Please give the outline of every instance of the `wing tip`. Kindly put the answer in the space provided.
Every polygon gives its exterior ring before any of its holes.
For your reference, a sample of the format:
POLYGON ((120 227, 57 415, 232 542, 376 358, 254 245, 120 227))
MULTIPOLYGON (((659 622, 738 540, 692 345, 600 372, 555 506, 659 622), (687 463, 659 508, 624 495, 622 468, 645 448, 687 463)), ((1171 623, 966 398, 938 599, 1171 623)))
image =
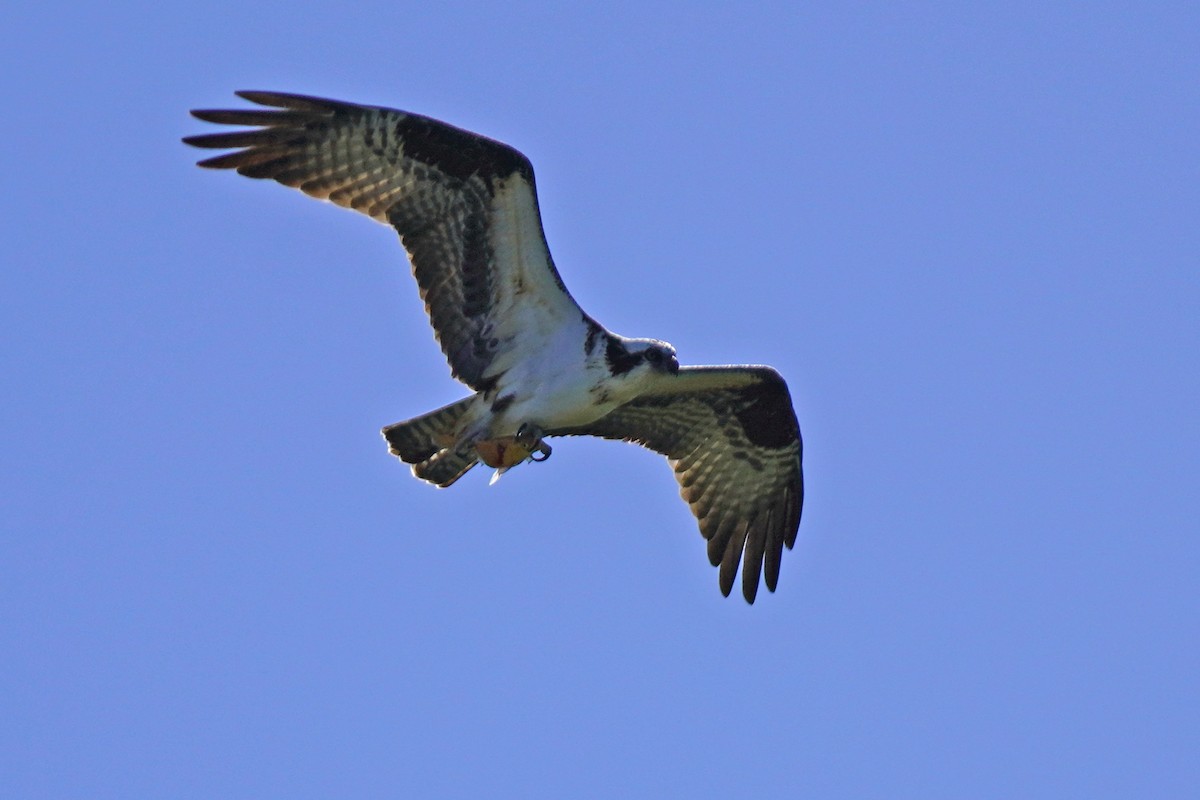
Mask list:
POLYGON ((201 121, 223 124, 271 126, 284 121, 294 120, 307 121, 317 117, 332 115, 339 110, 347 110, 358 107, 353 104, 311 96, 284 92, 260 90, 238 90, 233 93, 238 97, 271 110, 247 108, 239 109, 191 109, 188 114, 201 121))
POLYGON ((355 104, 308 95, 285 92, 262 90, 237 90, 234 95, 258 105, 294 111, 315 112, 330 114, 338 110, 348 110, 354 108, 362 108, 355 104))
POLYGON ((750 573, 743 571, 743 576, 752 575, 756 576, 752 581, 748 580, 743 580, 743 596, 748 605, 753 605, 757 596, 758 582, 757 573, 750 573))
POLYGON ((235 95, 250 102, 265 106, 284 108, 288 107, 289 102, 299 99, 310 99, 303 96, 289 93, 267 90, 247 90, 234 90, 235 95))

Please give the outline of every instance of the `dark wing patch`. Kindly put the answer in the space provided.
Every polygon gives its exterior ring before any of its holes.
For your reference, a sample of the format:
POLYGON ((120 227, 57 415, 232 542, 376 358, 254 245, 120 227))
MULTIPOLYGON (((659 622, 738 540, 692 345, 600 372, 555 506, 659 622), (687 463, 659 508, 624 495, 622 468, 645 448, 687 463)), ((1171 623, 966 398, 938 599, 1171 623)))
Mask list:
POLYGON ((550 431, 550 435, 590 435, 635 442, 669 457, 683 497, 698 520, 701 532, 708 541, 709 562, 718 567, 721 593, 729 595, 740 563, 744 599, 754 602, 761 573, 770 592, 776 590, 783 548, 794 546, 803 502, 802 441, 787 386, 777 372, 767 367, 691 367, 661 379, 661 389, 637 398, 588 426, 550 431))
POLYGON ((741 389, 734 412, 743 429, 746 436, 752 444, 765 448, 778 448, 787 447, 800 438, 798 425, 785 382, 775 371, 765 374, 762 381, 741 389))
POLYGON ((261 126, 257 129, 186 137, 184 142, 202 148, 242 148, 198 163, 206 168, 235 169, 247 177, 271 179, 392 225, 402 238, 436 335, 455 377, 479 391, 488 383, 485 372, 504 342, 492 325, 496 305, 510 302, 504 280, 522 280, 512 273, 532 261, 540 271, 551 273, 543 285, 557 288, 563 296, 544 300, 560 311, 565 304, 575 309, 550 259, 537 213, 533 171, 528 159, 509 146, 426 117, 390 109, 283 93, 244 91, 237 95, 273 110, 193 110, 196 118, 220 124, 261 126), (516 190, 533 209, 498 226, 497 215, 511 214, 516 190), (517 247, 515 241, 528 250, 497 257, 497 247, 517 247), (498 203, 497 194, 510 192, 498 203))

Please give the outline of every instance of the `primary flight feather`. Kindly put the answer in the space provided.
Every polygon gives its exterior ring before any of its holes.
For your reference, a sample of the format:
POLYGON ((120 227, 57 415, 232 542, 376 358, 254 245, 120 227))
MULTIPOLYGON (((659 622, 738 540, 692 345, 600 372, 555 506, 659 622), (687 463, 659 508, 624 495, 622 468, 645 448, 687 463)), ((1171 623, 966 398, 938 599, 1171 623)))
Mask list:
POLYGON ((765 366, 680 367, 673 346, 655 339, 629 339, 610 332, 584 312, 569 294, 551 259, 541 225, 532 166, 522 154, 506 145, 417 114, 286 93, 246 91, 236 94, 264 108, 191 111, 198 120, 256 128, 186 137, 188 145, 234 151, 200 161, 198 165, 275 181, 364 214, 398 230, 437 339, 455 377, 475 391, 470 397, 382 430, 392 453, 411 465, 415 476, 445 488, 481 460, 503 471, 526 459, 543 460, 551 453, 544 436, 589 435, 635 442, 666 456, 706 540, 722 593, 729 595, 740 563, 744 598, 754 602, 761 574, 771 592, 776 588, 783 548, 794 545, 803 505, 802 440, 787 386, 777 371, 765 366))

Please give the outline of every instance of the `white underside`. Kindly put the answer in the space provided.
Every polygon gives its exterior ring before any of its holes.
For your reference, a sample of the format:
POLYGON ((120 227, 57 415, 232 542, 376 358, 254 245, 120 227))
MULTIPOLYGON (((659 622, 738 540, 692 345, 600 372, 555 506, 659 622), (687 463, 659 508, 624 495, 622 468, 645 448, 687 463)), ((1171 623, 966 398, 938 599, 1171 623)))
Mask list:
POLYGON ((600 418, 633 396, 631 381, 612 380, 601 352, 588 358, 583 349, 589 331, 578 306, 557 284, 547 264, 550 257, 545 248, 536 203, 530 185, 515 175, 507 185, 497 187, 492 200, 492 224, 490 235, 496 260, 496 275, 503 276, 492 312, 498 337, 505 343, 484 376, 502 376, 489 400, 511 396, 516 399, 497 415, 491 411, 491 402, 481 402, 461 433, 470 438, 514 435, 521 424, 532 423, 546 429, 586 424, 600 418), (603 382, 608 389, 607 398, 593 389, 603 382))
MULTIPOLYGON (((636 393, 635 380, 613 379, 601 354, 588 358, 583 352, 588 329, 580 317, 577 323, 560 326, 536 351, 510 364, 504 364, 502 359, 496 364, 506 368, 495 392, 495 397, 514 397, 514 401, 498 414, 491 413, 490 406, 482 406, 479 412, 487 419, 486 436, 513 436, 522 424, 533 423, 546 430, 587 424, 604 416, 636 393)), ((477 418, 476 424, 485 421, 477 418)))
POLYGON ((541 224, 532 187, 517 174, 493 188, 489 234, 494 256, 495 295, 490 313, 495 337, 502 342, 482 378, 500 377, 497 385, 467 414, 458 432, 460 443, 514 435, 523 424, 531 423, 546 429, 584 425, 598 419, 636 395, 643 376, 632 373, 613 378, 604 358, 604 340, 594 341, 597 350, 590 357, 583 351, 590 331, 581 310, 556 281, 542 235, 541 224), (497 414, 491 410, 496 399, 513 397, 513 402, 497 414))

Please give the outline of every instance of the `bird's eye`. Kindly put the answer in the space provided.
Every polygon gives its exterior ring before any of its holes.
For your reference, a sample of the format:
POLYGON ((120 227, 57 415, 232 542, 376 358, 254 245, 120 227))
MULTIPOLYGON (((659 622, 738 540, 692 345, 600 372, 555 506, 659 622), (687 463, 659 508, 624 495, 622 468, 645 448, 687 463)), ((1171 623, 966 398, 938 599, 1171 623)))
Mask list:
POLYGON ((650 349, 645 352, 645 357, 648 362, 652 364, 657 364, 661 362, 662 358, 662 354, 660 350, 656 349, 650 349))

